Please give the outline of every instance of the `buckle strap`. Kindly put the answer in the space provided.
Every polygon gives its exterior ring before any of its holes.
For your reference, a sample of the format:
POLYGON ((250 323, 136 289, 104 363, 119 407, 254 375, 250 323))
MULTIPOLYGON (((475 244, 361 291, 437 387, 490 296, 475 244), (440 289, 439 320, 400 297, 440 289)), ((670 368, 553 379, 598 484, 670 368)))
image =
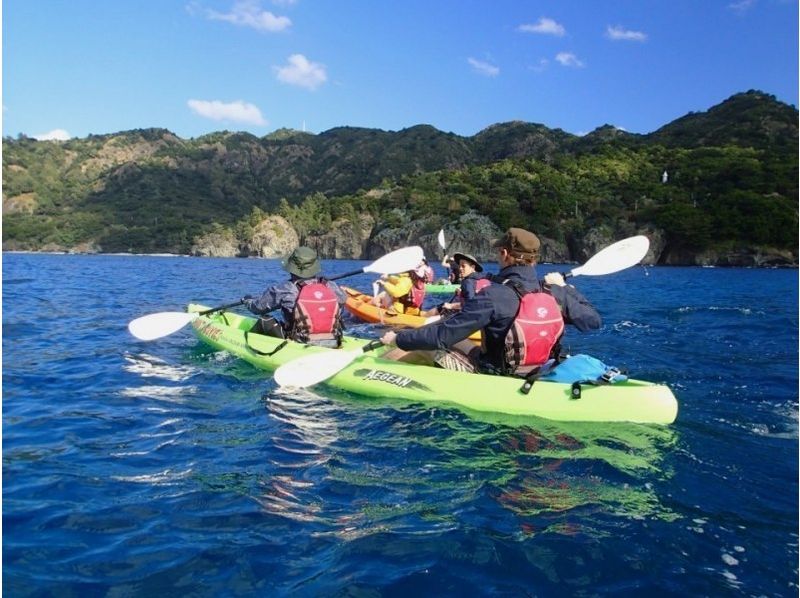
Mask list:
POLYGON ((275 349, 270 352, 264 352, 257 349, 250 345, 249 340, 249 331, 245 331, 244 335, 245 337, 245 343, 248 349, 259 355, 266 356, 271 356, 273 355, 285 347, 289 343, 288 339, 283 340, 275 349))

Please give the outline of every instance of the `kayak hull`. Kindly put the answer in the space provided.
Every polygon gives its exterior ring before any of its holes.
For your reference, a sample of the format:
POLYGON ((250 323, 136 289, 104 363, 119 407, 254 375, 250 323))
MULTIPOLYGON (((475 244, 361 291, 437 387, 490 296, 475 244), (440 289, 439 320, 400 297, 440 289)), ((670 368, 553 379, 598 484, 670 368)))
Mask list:
POLYGON ((457 290, 460 289, 460 285, 454 284, 444 284, 428 283, 425 285, 426 293, 434 294, 449 295, 454 295, 457 290))
MULTIPOLYGON (((636 380, 609 385, 583 387, 582 398, 572 399, 570 384, 540 381, 535 383, 527 396, 521 392, 522 380, 517 378, 465 373, 389 360, 380 358, 389 348, 381 347, 359 357, 348 366, 326 381, 326 385, 363 396, 398 399, 426 404, 444 404, 458 406, 473 411, 562 421, 627 422, 670 424, 676 419, 678 406, 675 397, 667 386, 636 380)), ((261 369, 272 371, 287 361, 313 353, 337 351, 288 341, 281 349, 274 351, 284 341, 258 334, 245 334, 255 322, 255 318, 225 312, 195 317, 192 324, 195 333, 204 342, 215 348, 227 351, 261 369)), ((345 337, 343 350, 361 348, 370 340, 345 337)), ((206 308, 200 305, 189 305, 189 312, 199 312, 206 308)))
MULTIPOLYGON (((440 316, 425 317, 407 314, 396 314, 388 311, 371 303, 372 297, 349 287, 342 286, 341 289, 348 295, 344 306, 349 312, 362 321, 396 327, 405 327, 416 328, 430 324, 439 320, 440 316)), ((481 338, 480 331, 476 331, 468 338, 473 341, 479 343, 481 338)))

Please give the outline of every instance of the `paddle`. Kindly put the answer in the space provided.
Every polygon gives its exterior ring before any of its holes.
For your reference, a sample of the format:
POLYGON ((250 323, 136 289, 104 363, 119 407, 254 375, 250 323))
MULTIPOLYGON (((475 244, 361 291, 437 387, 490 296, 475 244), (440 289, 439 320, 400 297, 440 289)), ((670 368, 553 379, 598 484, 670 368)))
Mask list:
POLYGON ((444 230, 440 228, 440 230, 437 237, 438 243, 443 250, 447 253, 447 248, 445 240, 444 230))
POLYGON ((638 264, 646 255, 649 248, 649 239, 645 236, 639 235, 621 240, 603 249, 592 257, 583 265, 575 268, 567 273, 563 273, 564 278, 582 275, 596 276, 614 273, 638 264))
POLYGON ((274 374, 274 379, 279 386, 284 387, 305 388, 319 383, 336 374, 348 366, 356 359, 365 353, 382 346, 381 340, 374 340, 358 349, 350 350, 327 351, 314 353, 289 361, 277 368, 274 374))
MULTIPOLYGON (((128 326, 130 333, 137 338, 146 341, 153 340, 167 336, 179 330, 199 316, 203 316, 218 311, 241 305, 243 301, 239 301, 210 309, 199 313, 173 312, 160 312, 143 316, 131 321, 128 326)), ((407 271, 416 268, 421 261, 424 254, 422 248, 418 246, 412 246, 399 249, 389 253, 361 269, 332 277, 327 280, 335 280, 367 272, 388 274, 407 271)))
POLYGON ((361 269, 327 278, 330 280, 336 280, 347 277, 364 273, 390 274, 403 272, 415 269, 420 264, 425 254, 420 246, 410 246, 392 251, 370 264, 361 269))
MULTIPOLYGON (((374 349, 380 345, 380 340, 371 342, 360 349, 349 351, 331 351, 317 352, 285 363, 276 370, 274 377, 279 386, 288 386, 303 388, 319 383, 333 376, 349 365, 363 353, 374 349)), ((565 277, 583 275, 603 275, 623 270, 636 264, 644 258, 649 247, 649 240, 643 236, 636 236, 619 241, 597 253, 583 265, 564 275, 565 277)))
POLYGON ((179 330, 199 316, 202 316, 241 305, 244 301, 239 301, 206 310, 202 312, 189 313, 185 312, 160 312, 139 317, 131 321, 128 325, 129 332, 138 339, 147 341, 153 340, 167 336, 179 330))

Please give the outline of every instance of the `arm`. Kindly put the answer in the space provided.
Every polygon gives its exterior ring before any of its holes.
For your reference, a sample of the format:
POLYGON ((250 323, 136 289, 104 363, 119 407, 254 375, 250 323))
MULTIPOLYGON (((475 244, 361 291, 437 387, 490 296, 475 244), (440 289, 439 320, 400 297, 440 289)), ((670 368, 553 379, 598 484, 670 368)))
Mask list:
POLYGON ((411 291, 412 282, 409 277, 389 277, 382 285, 389 295, 395 298, 401 297, 406 295, 411 291))
POLYGON ((399 348, 406 350, 422 349, 426 350, 445 349, 468 337, 477 330, 481 329, 489 323, 493 313, 493 303, 485 297, 478 297, 466 303, 461 311, 449 318, 421 328, 401 330, 396 335, 394 340, 399 348))
POLYGON ((547 274, 544 279, 545 284, 549 286, 549 291, 559 304, 566 323, 573 325, 582 332, 601 328, 602 322, 600 315, 587 299, 574 287, 565 283, 562 274, 555 272, 547 274))
POLYGON ((284 285, 276 285, 266 289, 258 299, 250 299, 245 302, 245 307, 251 312, 258 315, 264 315, 280 307, 282 294, 286 294, 281 290, 284 285))
POLYGON ((333 291, 337 298, 339 306, 343 305, 346 301, 346 294, 342 290, 336 283, 331 281, 327 281, 327 286, 333 291))

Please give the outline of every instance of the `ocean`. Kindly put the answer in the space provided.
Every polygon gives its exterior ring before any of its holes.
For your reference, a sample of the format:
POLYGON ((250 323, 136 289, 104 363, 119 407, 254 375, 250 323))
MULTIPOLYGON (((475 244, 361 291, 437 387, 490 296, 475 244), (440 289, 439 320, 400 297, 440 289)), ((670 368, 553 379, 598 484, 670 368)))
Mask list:
MULTIPOLYGON (((181 310, 191 301, 220 306, 286 278, 276 260, 107 255, 6 254, 2 255, 3 404, 3 592, 9 596, 620 596, 796 596, 798 592, 798 274, 796 270, 636 267, 613 275, 573 279, 604 317, 603 329, 585 335, 570 329, 564 344, 573 352, 589 353, 640 378, 670 385, 679 400, 678 420, 672 425, 558 423, 535 419, 512 421, 443 407, 365 399, 320 386, 303 391, 278 390, 269 374, 198 342, 189 327, 153 342, 139 342, 127 333, 127 322, 146 313, 181 310)), ((361 268, 367 261, 323 261, 328 276, 361 268)), ((347 318, 350 334, 377 337, 381 328, 347 318)), ((373 277, 361 274, 340 282, 368 292, 373 277)), ((543 265, 538 274, 567 268, 543 265)))

